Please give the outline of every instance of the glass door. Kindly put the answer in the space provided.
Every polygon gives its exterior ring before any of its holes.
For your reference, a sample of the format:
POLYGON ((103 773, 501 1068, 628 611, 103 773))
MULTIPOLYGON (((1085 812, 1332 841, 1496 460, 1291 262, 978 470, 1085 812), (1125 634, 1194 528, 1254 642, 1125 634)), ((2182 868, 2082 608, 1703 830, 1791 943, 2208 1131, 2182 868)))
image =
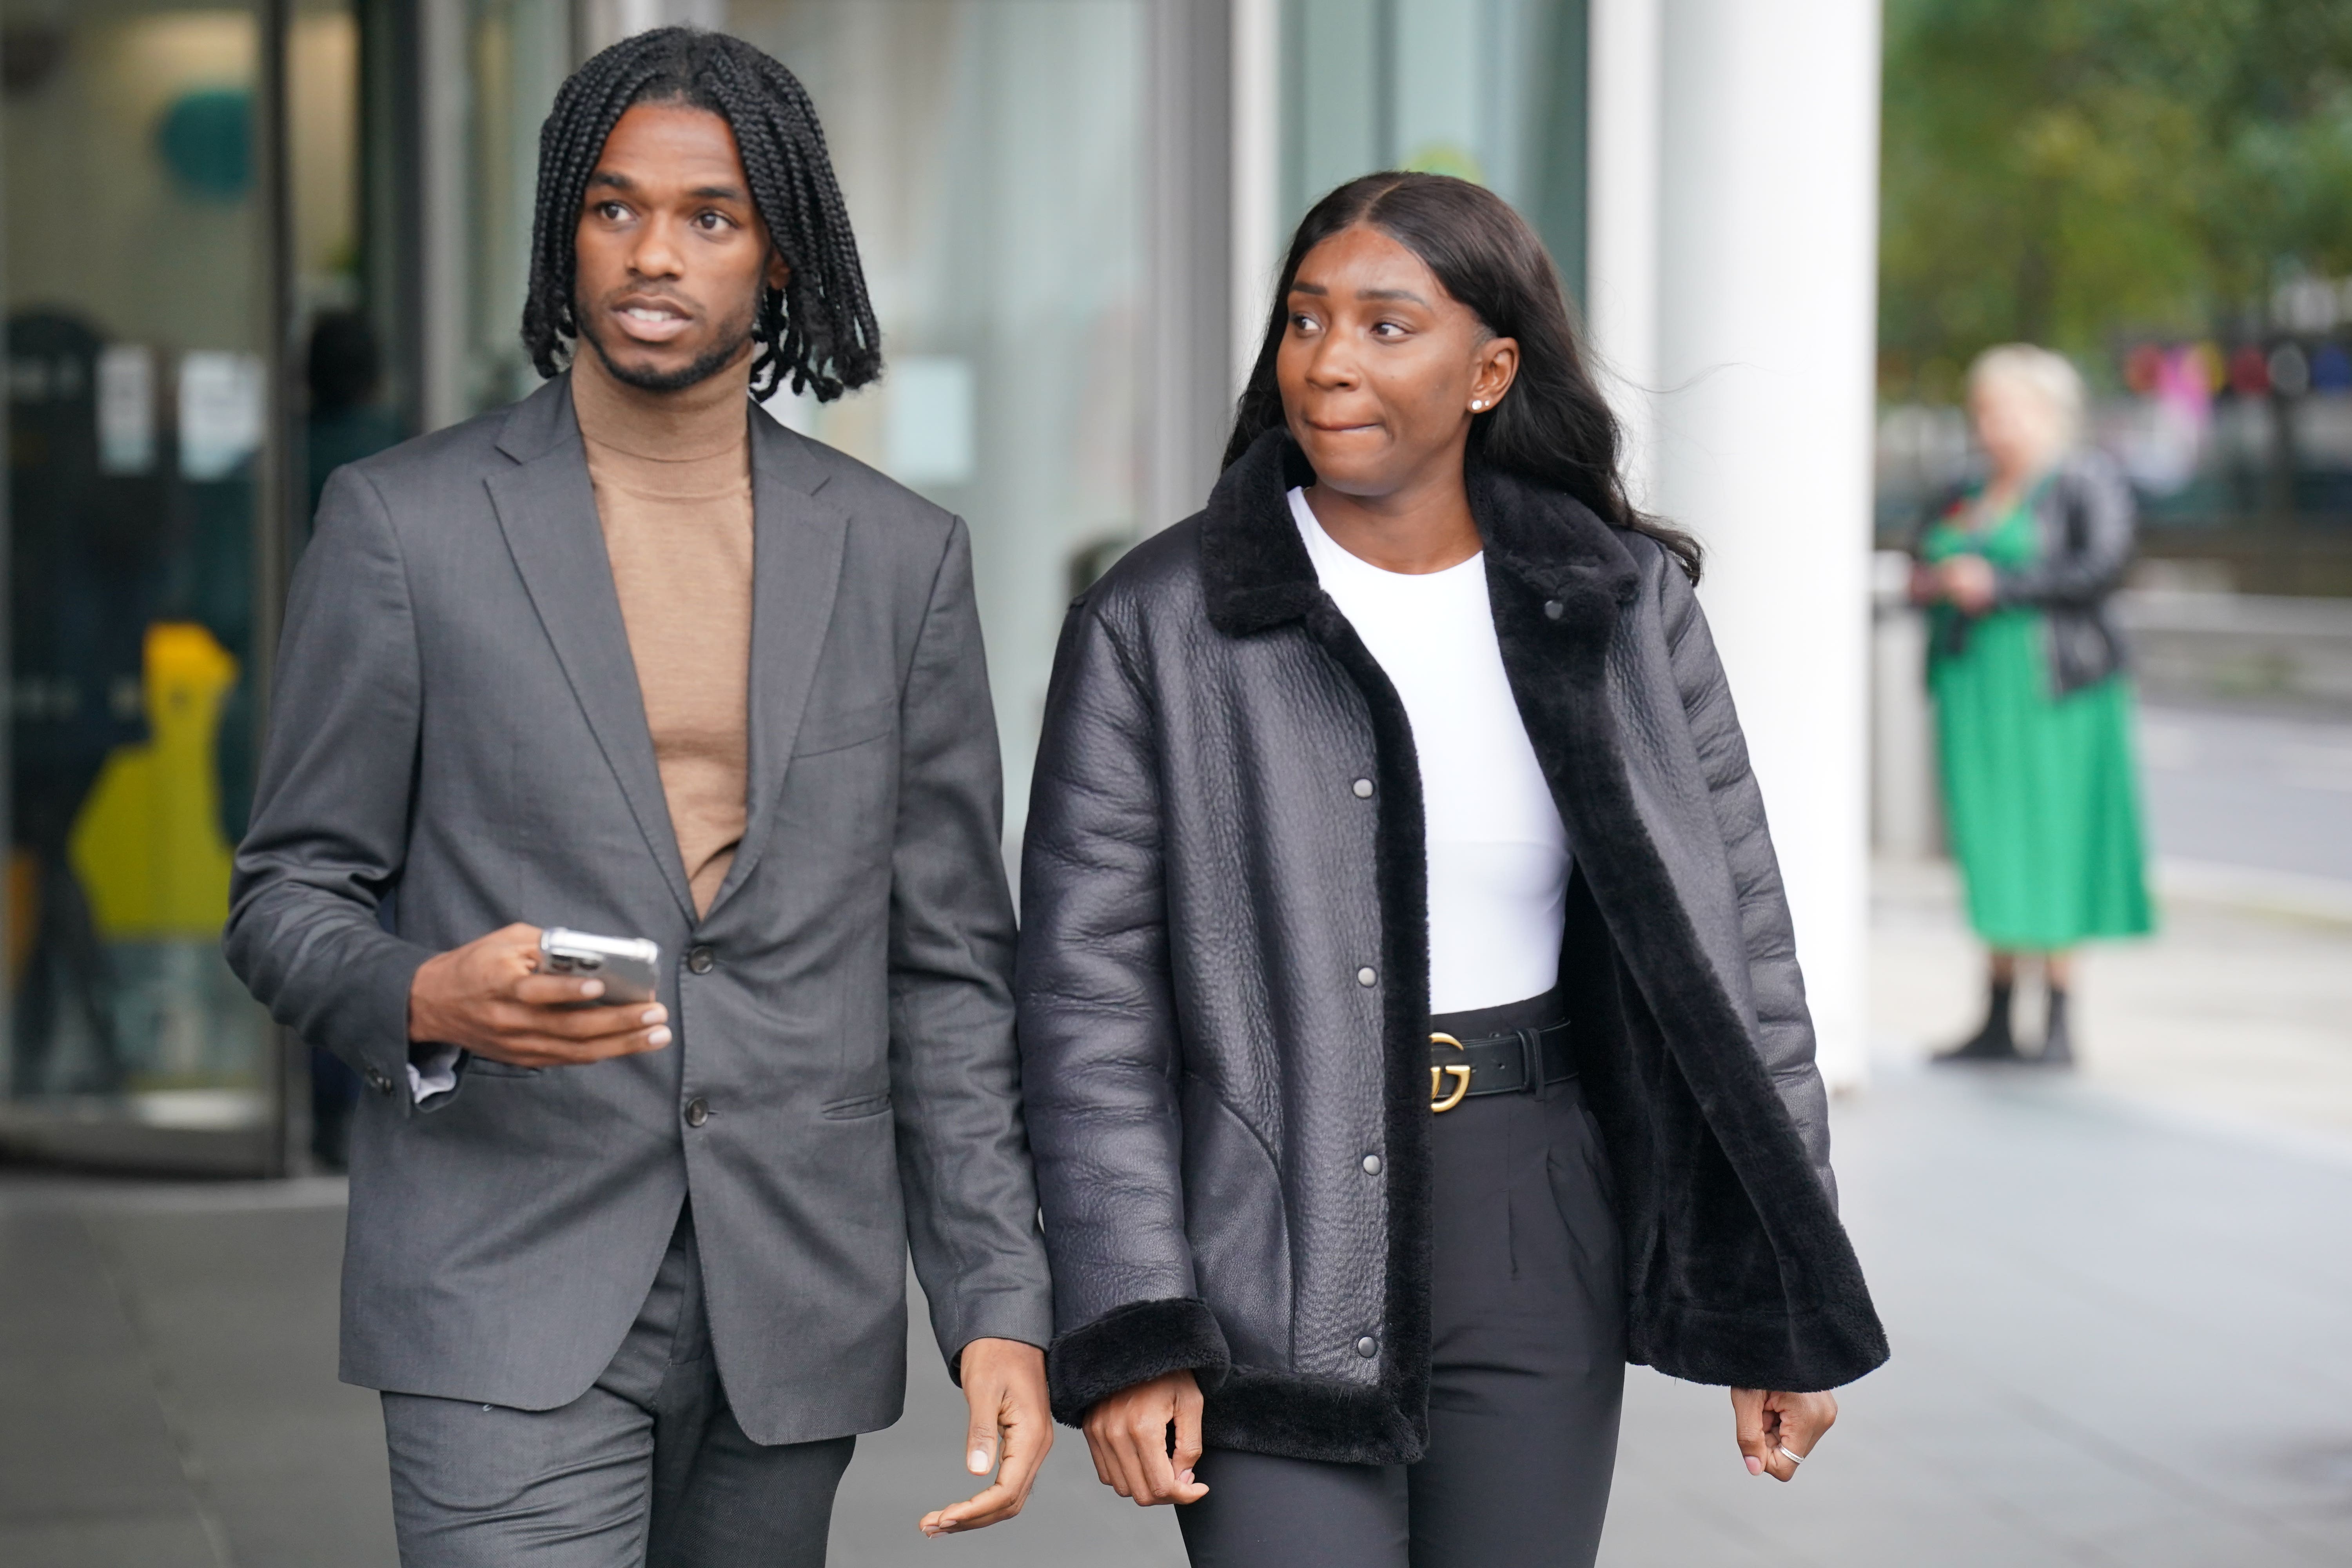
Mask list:
POLYGON ((13 1144, 74 1155, 250 1167, 268 1163, 276 1118, 274 1033, 219 956, 232 848, 250 802, 253 747, 257 521, 268 421, 268 241, 256 132, 260 30, 256 6, 135 0, 8 0, 0 52, 0 200, 5 200, 8 450, 10 730, 5 1134, 13 1144))
POLYGON ((78 1161, 261 1173, 285 1166, 289 1086, 302 1074, 220 956, 232 851, 250 811, 268 647, 287 561, 327 468, 399 437, 401 390, 371 298, 370 183, 361 176, 365 37, 393 37, 392 0, 0 0, 0 206, 8 405, 6 878, 0 1149, 78 1161))

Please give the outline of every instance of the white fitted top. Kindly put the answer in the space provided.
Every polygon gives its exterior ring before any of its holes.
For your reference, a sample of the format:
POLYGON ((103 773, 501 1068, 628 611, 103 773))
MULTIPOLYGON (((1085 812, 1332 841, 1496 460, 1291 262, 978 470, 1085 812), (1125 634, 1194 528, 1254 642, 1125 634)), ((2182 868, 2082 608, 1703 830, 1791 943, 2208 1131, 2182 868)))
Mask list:
POLYGON ((1318 579, 1391 680, 1409 717, 1419 763, 1426 826, 1432 1013, 1442 1014, 1496 1005, 1540 995, 1555 985, 1571 858, 1566 835, 1508 687, 1491 615, 1482 554, 1438 573, 1391 574, 1352 554, 1326 534, 1298 488, 1288 501, 1318 579))

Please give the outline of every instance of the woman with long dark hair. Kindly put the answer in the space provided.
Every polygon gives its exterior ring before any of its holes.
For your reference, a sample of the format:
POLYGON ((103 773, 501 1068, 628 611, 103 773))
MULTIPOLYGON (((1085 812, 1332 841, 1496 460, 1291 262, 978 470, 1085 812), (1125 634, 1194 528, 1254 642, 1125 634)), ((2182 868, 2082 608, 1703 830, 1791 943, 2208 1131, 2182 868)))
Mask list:
POLYGON ((1747 1468, 1788 1480, 1835 1415, 1829 1392, 1882 1362, 1885 1343, 1835 1211, 1822 1088, 1780 878, 1736 718, 1695 595, 1697 546, 1632 509, 1618 476, 1618 428, 1586 369, 1551 264, 1528 225, 1490 193, 1453 178, 1388 173, 1351 182, 1318 204, 1293 241, 1220 479, 1203 512, 1143 543, 1072 607, 1058 654, 1025 841, 1020 996, 1024 1091, 1057 1299, 1050 1374, 1056 1415, 1085 1429, 1100 1478, 1140 1504, 1173 1502, 1199 1567, 1504 1568, 1593 1560, 1612 1468, 1624 1362, 1728 1386, 1747 1468))

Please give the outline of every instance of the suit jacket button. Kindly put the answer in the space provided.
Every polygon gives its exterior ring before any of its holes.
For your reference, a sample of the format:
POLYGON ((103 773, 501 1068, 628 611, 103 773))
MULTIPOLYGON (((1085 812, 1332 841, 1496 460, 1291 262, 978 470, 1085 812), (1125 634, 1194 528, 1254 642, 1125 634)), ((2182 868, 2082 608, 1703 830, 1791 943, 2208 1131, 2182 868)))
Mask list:
POLYGON ((392 1079, 379 1069, 370 1068, 366 1075, 366 1080, 373 1089, 379 1093, 388 1094, 394 1087, 392 1079))
POLYGON ((1377 1340, 1370 1336, 1365 1336, 1358 1340, 1355 1344, 1355 1349, 1358 1354, 1366 1359, 1370 1359, 1377 1355, 1379 1347, 1377 1340))
POLYGON ((698 945, 689 952, 687 961, 688 969, 697 975, 707 974, 716 967, 717 961, 714 950, 707 945, 698 945))
POLYGON ((1352 783, 1351 789, 1355 796, 1360 799, 1370 797, 1374 792, 1374 785, 1369 778, 1359 778, 1352 783))
POLYGON ((1376 970, 1369 966, 1358 969, 1356 978, 1360 985, 1369 987, 1375 984, 1378 977, 1376 970))
POLYGON ((1361 1168, 1367 1174, 1378 1175, 1383 1168, 1383 1162, 1379 1154, 1368 1154, 1361 1160, 1361 1168))
POLYGON ((709 1121, 710 1113, 709 1107, 705 1100, 698 1097, 688 1102, 684 1111, 685 1120, 690 1127, 700 1128, 709 1121))
POLYGON ((1545 602, 1542 607, 1543 613, 1547 619, 1558 621, 1563 617, 1565 609, 1564 603, 1558 599, 1551 599, 1545 602))

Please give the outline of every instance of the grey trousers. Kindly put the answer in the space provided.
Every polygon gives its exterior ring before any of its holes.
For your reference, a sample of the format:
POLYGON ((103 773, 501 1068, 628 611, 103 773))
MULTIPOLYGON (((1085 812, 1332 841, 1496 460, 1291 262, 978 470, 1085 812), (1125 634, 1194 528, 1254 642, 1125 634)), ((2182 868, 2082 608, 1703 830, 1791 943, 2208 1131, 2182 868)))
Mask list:
MULTIPOLYGON (((1213 1449, 1197 1468, 1209 1496, 1176 1511, 1193 1568, 1590 1568, 1598 1552, 1614 1463, 1623 1382, 1623 1290, 1620 1240, 1597 1133, 1574 1081, 1542 1091, 1469 1099, 1433 1120, 1434 1213, 1430 1448, 1417 1465, 1383 1467, 1328 1464, 1213 1449)), ((1434 1026, 1465 1037, 1532 1022, 1492 1009, 1434 1026)))
POLYGON ((610 1365, 583 1396, 554 1410, 537 1412, 391 1393, 383 1395, 396 1531, 403 1568, 822 1568, 835 1490, 854 1450, 854 1436, 782 1447, 760 1447, 744 1435, 727 1401, 712 1358, 690 1211, 684 1212, 642 1311, 610 1365))

